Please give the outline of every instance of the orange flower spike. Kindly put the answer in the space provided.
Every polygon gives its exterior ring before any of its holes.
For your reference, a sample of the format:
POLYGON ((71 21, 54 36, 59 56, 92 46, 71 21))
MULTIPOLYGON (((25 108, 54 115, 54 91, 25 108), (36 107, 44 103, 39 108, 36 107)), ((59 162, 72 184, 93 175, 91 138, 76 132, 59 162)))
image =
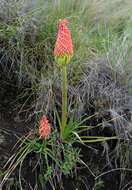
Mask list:
POLYGON ((65 65, 69 63, 71 58, 73 55, 73 46, 72 41, 71 34, 67 26, 68 22, 66 19, 62 19, 64 20, 59 20, 58 28, 58 32, 57 39, 55 44, 54 53, 56 63, 58 63, 60 65, 65 65))
POLYGON ((48 119, 47 120, 46 116, 42 116, 40 119, 39 124, 39 132, 38 130, 40 139, 43 139, 48 138, 51 133, 51 129, 48 119))

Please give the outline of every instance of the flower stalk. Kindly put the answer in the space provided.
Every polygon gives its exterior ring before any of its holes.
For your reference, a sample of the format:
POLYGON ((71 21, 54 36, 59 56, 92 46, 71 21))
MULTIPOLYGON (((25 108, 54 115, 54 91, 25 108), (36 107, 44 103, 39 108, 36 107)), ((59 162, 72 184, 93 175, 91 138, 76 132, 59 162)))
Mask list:
POLYGON ((68 89, 67 74, 67 66, 65 65, 61 68, 62 76, 62 111, 61 126, 62 124, 61 128, 62 126, 61 133, 61 139, 63 135, 63 131, 66 126, 67 120, 67 113, 68 103, 67 105, 68 97, 67 99, 68 93, 68 89))

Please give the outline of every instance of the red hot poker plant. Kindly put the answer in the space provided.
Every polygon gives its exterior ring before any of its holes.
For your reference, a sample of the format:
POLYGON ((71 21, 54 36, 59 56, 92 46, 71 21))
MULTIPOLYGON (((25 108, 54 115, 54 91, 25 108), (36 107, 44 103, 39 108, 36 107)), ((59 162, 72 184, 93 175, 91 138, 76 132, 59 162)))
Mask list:
POLYGON ((67 65, 70 61, 73 55, 73 48, 72 39, 70 31, 67 26, 68 25, 68 21, 65 19, 61 20, 59 20, 58 29, 58 33, 55 45, 54 51, 54 55, 56 63, 60 66, 61 71, 62 75, 62 114, 60 130, 61 132, 61 138, 63 141, 63 133, 65 126, 66 128, 67 120, 67 96, 68 92, 67 75, 67 65))
POLYGON ((39 121, 39 132, 38 130, 40 139, 43 139, 48 138, 51 133, 51 128, 47 118, 45 117, 47 116, 42 116, 39 121))
POLYGON ((57 39, 55 44, 54 53, 56 63, 60 64, 58 65, 63 65, 68 64, 70 60, 73 55, 73 46, 72 41, 71 34, 67 26, 68 25, 68 21, 65 19, 61 20, 60 18, 58 26, 58 30, 57 39))

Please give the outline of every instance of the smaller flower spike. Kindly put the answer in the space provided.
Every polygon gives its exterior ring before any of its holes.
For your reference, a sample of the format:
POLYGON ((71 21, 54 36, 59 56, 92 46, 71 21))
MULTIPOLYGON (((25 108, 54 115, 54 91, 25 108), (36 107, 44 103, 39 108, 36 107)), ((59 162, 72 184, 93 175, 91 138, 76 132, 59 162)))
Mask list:
POLYGON ((39 121, 39 135, 40 139, 44 139, 48 137, 49 137, 49 136, 51 133, 51 128, 47 118, 45 117, 47 116, 42 116, 39 121))
POLYGON ((65 65, 69 63, 71 58, 73 55, 73 46, 72 41, 71 34, 67 26, 68 22, 66 19, 62 19, 64 20, 59 20, 58 28, 58 32, 57 39, 55 45, 54 51, 55 61, 60 65, 65 65))

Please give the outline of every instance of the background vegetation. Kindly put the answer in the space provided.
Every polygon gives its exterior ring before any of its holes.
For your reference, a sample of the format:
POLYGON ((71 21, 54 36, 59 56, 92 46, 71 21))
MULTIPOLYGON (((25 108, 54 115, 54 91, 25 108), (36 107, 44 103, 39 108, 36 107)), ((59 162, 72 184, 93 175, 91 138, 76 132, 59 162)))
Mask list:
POLYGON ((132 126, 131 122, 132 100, 132 56, 131 52, 132 48, 132 4, 131 0, 121 1, 123 0, 9 0, 11 1, 0 0, 0 89, 1 105, 16 111, 18 116, 24 120, 36 121, 32 125, 34 128, 37 124, 36 119, 42 114, 47 114, 54 127, 58 124, 54 116, 55 107, 60 113, 61 101, 60 77, 54 61, 53 52, 57 31, 57 23, 59 18, 67 18, 69 21, 69 25, 72 35, 74 47, 74 56, 68 68, 68 76, 69 80, 68 93, 68 110, 69 114, 74 114, 76 119, 80 118, 85 115, 89 116, 98 112, 98 116, 85 123, 89 125, 97 125, 102 122, 103 127, 97 130, 87 131, 87 135, 100 135, 113 136, 113 134, 124 139, 116 142, 104 143, 90 146, 98 150, 91 153, 89 149, 82 151, 83 156, 87 165, 91 167, 92 172, 102 177, 92 177, 87 174, 87 178, 80 174, 85 189, 109 189, 109 184, 113 179, 111 175, 117 176, 117 183, 114 188, 124 190, 130 188, 132 183, 130 178, 131 164, 132 159, 131 152, 131 138, 132 126), (109 176, 101 174, 108 171, 109 176), (97 163, 98 158, 103 159, 97 163))

